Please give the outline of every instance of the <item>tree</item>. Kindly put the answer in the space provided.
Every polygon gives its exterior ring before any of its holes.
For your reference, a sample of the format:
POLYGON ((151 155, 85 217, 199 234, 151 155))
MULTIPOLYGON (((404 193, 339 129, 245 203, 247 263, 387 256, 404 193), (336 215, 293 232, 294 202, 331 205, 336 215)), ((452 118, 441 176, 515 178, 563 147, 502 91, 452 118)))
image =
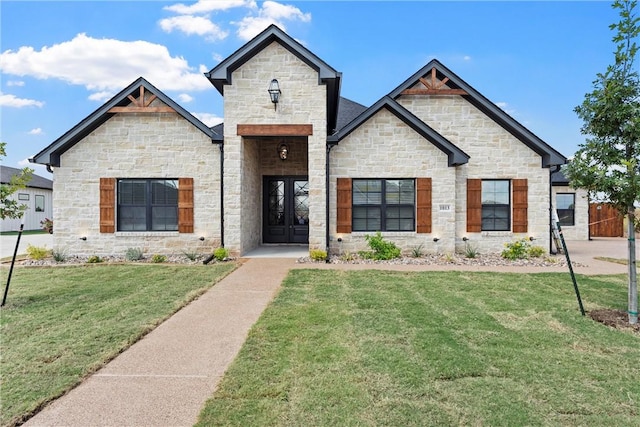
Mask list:
POLYGON ((640 34, 640 18, 636 17, 634 10, 637 4, 636 0, 614 1, 613 8, 619 10, 620 22, 610 25, 610 30, 618 30, 612 40, 616 44, 615 63, 609 66, 604 74, 597 74, 593 91, 586 94, 583 103, 574 110, 583 121, 581 132, 588 136, 585 143, 580 145, 578 150, 565 169, 573 187, 587 189, 591 195, 598 195, 613 204, 622 215, 628 217, 628 225, 629 323, 637 323, 638 316, 637 275, 635 254, 636 250, 634 225, 635 221, 635 204, 640 198, 640 80, 635 63, 638 47, 635 42, 640 34))
MULTIPOLYGON (((19 202, 9 197, 20 189, 25 188, 31 179, 32 178, 33 170, 29 168, 23 168, 19 174, 12 176, 10 182, 0 184, 0 219, 4 219, 9 218, 13 219, 20 218, 24 215, 24 211, 29 207, 27 205, 18 203, 19 202)), ((6 144, 5 142, 0 142, 0 159, 6 156, 5 148, 6 144)))

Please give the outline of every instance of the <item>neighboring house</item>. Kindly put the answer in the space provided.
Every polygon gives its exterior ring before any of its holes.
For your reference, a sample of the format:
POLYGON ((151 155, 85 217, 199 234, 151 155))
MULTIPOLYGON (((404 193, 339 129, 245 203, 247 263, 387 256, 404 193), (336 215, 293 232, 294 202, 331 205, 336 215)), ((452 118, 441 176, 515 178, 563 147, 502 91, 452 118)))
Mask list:
POLYGON ((554 170, 552 174, 553 202, 553 206, 556 210, 561 227, 563 235, 567 240, 587 240, 589 237, 589 201, 587 191, 582 189, 574 189, 570 187, 569 180, 562 172, 554 170))
MULTIPOLYGON (((20 229, 20 224, 24 221, 24 230, 38 230, 42 229, 40 222, 46 218, 52 219, 52 188, 53 184, 51 180, 34 174, 33 173, 32 178, 25 188, 19 190, 12 194, 9 198, 27 206, 28 208, 21 219, 8 219, 0 220, 0 231, 16 231, 20 229)), ((0 166, 0 181, 3 185, 9 183, 12 177, 20 173, 21 169, 4 166, 0 166)))
POLYGON ((428 252, 462 251, 469 243, 481 251, 500 251, 506 243, 519 238, 535 238, 537 244, 550 247, 551 193, 550 171, 567 162, 565 157, 519 123, 438 61, 434 59, 369 108, 340 97, 342 75, 276 26, 271 26, 204 75, 224 98, 224 124, 210 129, 143 78, 137 80, 31 159, 54 170, 56 243, 75 253, 121 253, 130 247, 140 247, 149 252, 176 253, 197 248, 205 252, 222 245, 238 256, 264 244, 308 244, 311 249, 328 249, 331 253, 366 249, 365 236, 380 231, 405 250, 421 245, 428 252))

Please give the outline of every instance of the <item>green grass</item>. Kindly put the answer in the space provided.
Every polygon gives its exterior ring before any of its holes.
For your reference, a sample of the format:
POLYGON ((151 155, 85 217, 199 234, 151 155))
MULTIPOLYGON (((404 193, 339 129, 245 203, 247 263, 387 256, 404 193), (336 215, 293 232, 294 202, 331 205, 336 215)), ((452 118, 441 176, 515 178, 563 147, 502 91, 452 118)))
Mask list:
MULTIPOLYGON (((22 235, 29 235, 44 234, 48 234, 48 232, 47 231, 38 229, 39 230, 23 230, 22 235)), ((19 232, 17 231, 6 231, 4 232, 0 232, 0 235, 5 236, 17 236, 19 232)))
MULTIPOLYGON (((205 291, 231 271, 236 265, 230 263, 208 266, 152 265, 109 265, 44 268, 16 268, 13 273, 6 306, 1 309, 0 328, 2 355, 0 365, 2 377, 0 422, 2 426, 15 424, 50 400, 64 393, 154 328, 165 319, 205 291)), ((6 284, 8 269, 3 268, 1 273, 3 293, 6 284)))
MULTIPOLYGON (((277 297, 252 329, 245 344, 201 414, 198 425, 323 426, 410 426, 485 425, 498 426, 597 425, 640 426, 640 336, 631 332, 610 329, 580 314, 568 274, 510 274, 459 272, 402 273, 373 271, 295 270, 290 273, 277 297)), ((626 308, 626 278, 622 276, 577 277, 586 308, 626 308)))
POLYGON ((628 265, 628 260, 626 259, 614 258, 610 257, 598 256, 593 259, 609 262, 625 265, 628 265))

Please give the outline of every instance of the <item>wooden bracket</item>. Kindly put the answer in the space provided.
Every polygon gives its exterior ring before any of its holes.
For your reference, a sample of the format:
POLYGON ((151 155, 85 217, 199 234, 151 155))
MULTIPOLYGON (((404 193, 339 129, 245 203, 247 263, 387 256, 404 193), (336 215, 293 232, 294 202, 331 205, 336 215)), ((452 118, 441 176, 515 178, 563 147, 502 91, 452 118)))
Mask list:
POLYGON ((108 110, 109 113, 133 113, 148 112, 159 113, 163 112, 168 113, 175 113, 176 111, 172 108, 165 105, 153 107, 150 105, 157 97, 153 94, 146 99, 145 98, 145 87, 141 85, 139 89, 139 96, 137 99, 131 95, 126 96, 131 102, 131 104, 124 106, 116 106, 108 110))
POLYGON ((450 80, 447 76, 442 80, 438 80, 435 67, 431 69, 430 81, 423 77, 418 80, 424 85, 425 88, 406 89, 401 93, 404 95, 467 95, 467 92, 461 89, 450 89, 444 85, 450 80))

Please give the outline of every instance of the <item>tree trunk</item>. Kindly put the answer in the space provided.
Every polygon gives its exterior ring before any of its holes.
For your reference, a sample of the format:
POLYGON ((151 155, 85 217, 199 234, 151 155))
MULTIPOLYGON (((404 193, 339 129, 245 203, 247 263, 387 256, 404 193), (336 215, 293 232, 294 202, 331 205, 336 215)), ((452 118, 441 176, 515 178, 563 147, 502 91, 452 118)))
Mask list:
POLYGON ((628 207, 628 263, 629 281, 628 304, 628 316, 630 324, 636 324, 638 321, 638 299, 637 286, 636 251, 635 228, 635 208, 633 204, 628 207))

